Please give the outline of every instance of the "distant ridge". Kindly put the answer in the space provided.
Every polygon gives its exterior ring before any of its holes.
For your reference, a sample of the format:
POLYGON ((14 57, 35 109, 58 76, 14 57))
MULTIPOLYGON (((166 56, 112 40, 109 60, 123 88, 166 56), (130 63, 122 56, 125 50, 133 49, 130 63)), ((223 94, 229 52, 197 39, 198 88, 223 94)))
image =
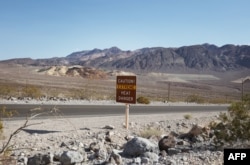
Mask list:
POLYGON ((22 58, 24 59, 14 59, 2 61, 0 63, 8 63, 26 65, 44 66, 63 65, 78 65, 108 69, 117 69, 141 72, 163 72, 171 70, 178 71, 186 70, 207 71, 228 71, 246 69, 250 69, 250 46, 246 45, 234 45, 230 44, 219 47, 217 45, 207 44, 184 46, 177 48, 172 48, 158 47, 138 49, 134 51, 123 51, 117 47, 113 47, 106 49, 97 49, 75 52, 70 54, 65 57, 60 58, 38 59, 22 58))

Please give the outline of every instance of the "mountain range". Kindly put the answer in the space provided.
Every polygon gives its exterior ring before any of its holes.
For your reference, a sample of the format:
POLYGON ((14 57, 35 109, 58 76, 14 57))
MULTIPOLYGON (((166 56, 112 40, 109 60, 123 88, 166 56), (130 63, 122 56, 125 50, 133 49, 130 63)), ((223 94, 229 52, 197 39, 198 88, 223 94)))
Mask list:
POLYGON ((202 44, 200 45, 194 45, 175 48, 156 47, 139 49, 132 51, 124 51, 116 47, 112 47, 108 49, 97 49, 75 52, 68 55, 66 57, 42 59, 31 59, 29 58, 13 59, 2 61, 0 63, 11 63, 25 65, 44 66, 67 65, 65 66, 78 65, 106 69, 111 69, 132 71, 137 72, 147 72, 184 71, 190 70, 195 71, 220 71, 218 72, 246 69, 250 69, 250 46, 246 45, 234 45, 230 44, 219 47, 211 44, 202 44))

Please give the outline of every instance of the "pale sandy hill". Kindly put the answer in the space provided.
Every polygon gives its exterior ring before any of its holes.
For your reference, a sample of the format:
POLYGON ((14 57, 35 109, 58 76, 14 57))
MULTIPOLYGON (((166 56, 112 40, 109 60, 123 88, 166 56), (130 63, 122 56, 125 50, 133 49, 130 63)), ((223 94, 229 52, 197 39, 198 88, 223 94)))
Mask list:
POLYGON ((135 74, 131 72, 128 72, 115 70, 108 73, 108 74, 112 76, 134 76, 135 74))
POLYGON ((51 67, 39 70, 40 73, 43 73, 47 75, 54 76, 61 76, 78 77, 88 78, 99 79, 106 78, 107 74, 104 71, 93 68, 80 66, 53 66, 51 67))

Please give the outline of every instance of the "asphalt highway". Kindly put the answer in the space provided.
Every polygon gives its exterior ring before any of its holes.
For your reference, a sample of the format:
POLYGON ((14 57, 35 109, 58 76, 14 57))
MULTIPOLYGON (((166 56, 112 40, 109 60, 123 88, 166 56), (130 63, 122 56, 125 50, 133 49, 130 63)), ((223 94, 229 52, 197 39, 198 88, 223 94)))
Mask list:
MULTIPOLYGON (((9 105, 0 104, 0 109, 4 106, 9 110, 14 110, 18 113, 14 119, 23 118, 27 116, 27 114, 34 113, 42 113, 44 114, 38 117, 47 118, 53 115, 57 114, 66 117, 78 117, 111 116, 119 116, 125 114, 125 105, 56 105, 58 106, 51 105, 47 105, 13 104, 7 104, 9 105), (53 110, 53 109, 57 109, 52 113, 44 113, 53 110), (39 108, 41 110, 33 110, 39 108)), ((227 111, 227 106, 208 106, 210 105, 204 106, 167 106, 142 105, 138 106, 136 105, 131 105, 129 112, 132 115, 144 115, 157 114, 176 113, 180 112, 184 113, 201 112, 214 112, 227 111)))

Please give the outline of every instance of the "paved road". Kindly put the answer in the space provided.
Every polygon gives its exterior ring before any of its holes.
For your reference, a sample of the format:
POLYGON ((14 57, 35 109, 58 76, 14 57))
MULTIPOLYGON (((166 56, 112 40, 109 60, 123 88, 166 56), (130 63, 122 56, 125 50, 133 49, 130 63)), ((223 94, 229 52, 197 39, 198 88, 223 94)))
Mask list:
MULTIPOLYGON (((78 116, 76 117, 84 116, 88 117, 95 116, 116 116, 123 115, 125 112, 125 106, 123 105, 59 105, 55 107, 58 109, 58 113, 61 115, 68 117, 73 117, 78 116)), ((227 110, 227 106, 151 106, 153 105, 147 106, 139 106, 131 105, 130 108, 130 114, 132 115, 149 114, 147 115, 154 114, 159 114, 172 113, 185 112, 189 113, 196 112, 214 112, 225 111, 227 110)), ((9 110, 14 110, 18 112, 18 118, 22 118, 26 116, 29 112, 29 110, 40 107, 38 106, 40 105, 14 104, 8 105, 4 105, 0 104, 0 107, 7 106, 5 107, 9 110)), ((40 108, 44 111, 48 111, 51 109, 53 109, 54 105, 41 105, 40 108)), ((40 117, 48 117, 52 115, 50 114, 45 114, 47 115, 43 115, 40 117)))

